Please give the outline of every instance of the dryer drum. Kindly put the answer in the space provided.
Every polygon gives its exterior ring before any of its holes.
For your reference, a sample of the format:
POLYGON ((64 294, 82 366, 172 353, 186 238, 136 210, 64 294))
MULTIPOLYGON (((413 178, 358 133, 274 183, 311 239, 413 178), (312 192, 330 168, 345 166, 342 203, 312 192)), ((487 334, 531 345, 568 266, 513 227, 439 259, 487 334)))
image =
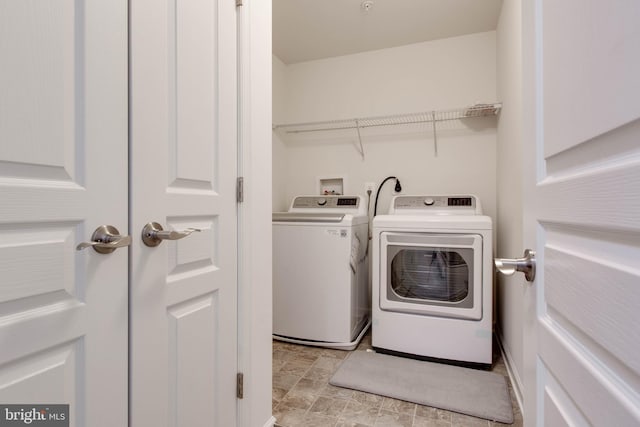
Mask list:
POLYGON ((459 302, 466 298, 469 292, 469 267, 461 255, 457 252, 437 249, 405 249, 399 251, 394 257, 391 263, 391 288, 399 297, 415 299, 454 302, 459 302))

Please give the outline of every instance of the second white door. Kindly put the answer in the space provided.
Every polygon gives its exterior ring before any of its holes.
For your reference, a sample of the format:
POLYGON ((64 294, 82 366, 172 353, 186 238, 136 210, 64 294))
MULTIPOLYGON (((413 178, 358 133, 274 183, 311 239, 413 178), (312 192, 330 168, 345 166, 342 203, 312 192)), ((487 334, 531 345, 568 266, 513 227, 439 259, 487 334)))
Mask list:
POLYGON ((236 19, 235 2, 203 0, 158 2, 153 0, 132 0, 130 4, 130 59, 131 158, 130 231, 136 243, 131 247, 130 296, 130 426, 231 426, 236 424, 237 317, 236 172, 237 168, 236 119, 236 19), (148 222, 157 222, 166 230, 182 231, 192 228, 199 230, 179 240, 165 240, 153 248, 141 243, 141 232, 148 222))

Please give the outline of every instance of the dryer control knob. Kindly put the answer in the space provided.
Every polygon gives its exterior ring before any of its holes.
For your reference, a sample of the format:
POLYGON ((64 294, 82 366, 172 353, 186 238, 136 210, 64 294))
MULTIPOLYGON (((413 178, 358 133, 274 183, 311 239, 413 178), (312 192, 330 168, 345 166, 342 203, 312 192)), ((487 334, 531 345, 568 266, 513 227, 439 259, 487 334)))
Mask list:
POLYGON ((317 203, 319 206, 323 206, 326 205, 327 201, 326 199, 319 199, 318 198, 317 203))
POLYGON ((430 206, 434 204, 435 203, 434 199, 430 198, 426 198, 425 200, 424 198, 424 204, 428 206, 430 206))

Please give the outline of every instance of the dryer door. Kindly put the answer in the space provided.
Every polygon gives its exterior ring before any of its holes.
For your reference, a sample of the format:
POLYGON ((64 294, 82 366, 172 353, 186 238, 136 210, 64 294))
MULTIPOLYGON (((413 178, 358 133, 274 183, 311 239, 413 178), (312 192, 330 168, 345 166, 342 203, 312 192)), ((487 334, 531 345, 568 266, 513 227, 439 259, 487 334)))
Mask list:
POLYGON ((474 234, 395 233, 384 231, 381 235, 381 259, 380 306, 383 310, 435 316, 478 320, 482 318, 482 236, 474 234))

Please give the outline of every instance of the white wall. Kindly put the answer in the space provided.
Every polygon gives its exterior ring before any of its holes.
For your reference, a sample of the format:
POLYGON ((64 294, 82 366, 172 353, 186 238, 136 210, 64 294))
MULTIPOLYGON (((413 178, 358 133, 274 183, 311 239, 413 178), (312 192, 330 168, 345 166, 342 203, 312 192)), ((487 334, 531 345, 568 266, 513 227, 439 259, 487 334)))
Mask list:
MULTIPOLYGON (((496 66, 495 31, 290 65, 285 70, 285 87, 274 93, 274 98, 284 99, 285 117, 277 123, 287 122, 291 123, 427 111, 463 107, 478 102, 496 102, 496 66)), ((300 138, 286 138, 286 181, 274 189, 274 200, 289 199, 299 194, 315 193, 317 176, 345 176, 348 182, 344 193, 365 194, 364 182, 379 182, 388 175, 394 175, 401 179, 404 194, 474 193, 480 197, 486 213, 496 218, 496 139, 495 118, 469 120, 466 125, 459 122, 439 123, 438 128, 438 157, 434 155, 432 129, 430 125, 407 130, 397 127, 376 131, 367 128, 362 131, 365 159, 361 159, 353 144, 358 139, 355 131, 336 133, 316 133, 300 138)), ((389 182, 379 203, 378 213, 386 211, 393 185, 389 182)))
MULTIPOLYGON (((521 257, 523 252, 522 167, 522 67, 521 34, 521 0, 511 0, 503 3, 497 31, 497 67, 498 97, 503 101, 503 109, 498 124, 498 178, 497 182, 498 202, 498 229, 497 256, 506 258, 521 257)), ((517 394, 522 390, 523 364, 523 343, 522 339, 523 317, 522 305, 524 300, 523 291, 526 284, 522 273, 509 277, 498 275, 497 280, 498 320, 498 332, 511 368, 517 394)))
MULTIPOLYGON (((272 154, 273 162, 273 173, 272 177, 273 189, 272 199, 273 211, 285 211, 288 205, 287 195, 285 190, 287 179, 287 155, 286 148, 284 144, 277 133, 273 132, 272 154)), ((287 120, 285 107, 286 81, 286 66, 277 56, 272 56, 273 94, 273 123, 282 123, 287 120)))

